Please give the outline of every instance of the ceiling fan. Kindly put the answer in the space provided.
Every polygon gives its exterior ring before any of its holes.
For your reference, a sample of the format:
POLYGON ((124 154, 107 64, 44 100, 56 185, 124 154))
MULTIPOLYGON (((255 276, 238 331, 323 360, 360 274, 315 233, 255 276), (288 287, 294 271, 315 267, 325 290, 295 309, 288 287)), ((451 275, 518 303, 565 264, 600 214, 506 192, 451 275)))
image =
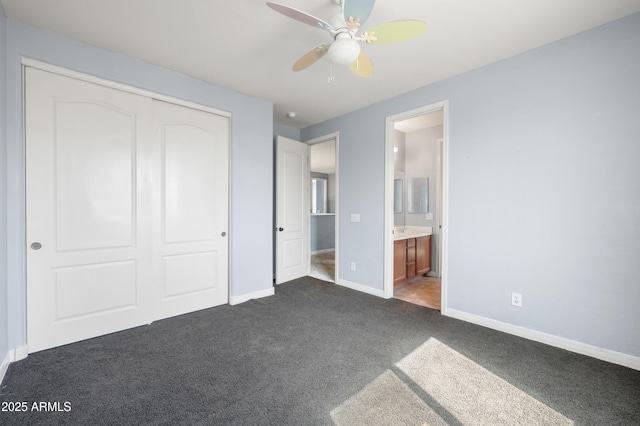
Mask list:
POLYGON ((330 33, 334 40, 318 45, 305 54, 293 65, 292 70, 298 72, 310 66, 327 54, 333 63, 341 65, 348 65, 355 74, 362 77, 370 77, 373 73, 373 66, 370 59, 360 48, 360 42, 371 44, 388 44, 408 40, 418 36, 426 31, 427 23, 417 20, 402 20, 384 23, 376 26, 358 36, 356 34, 361 26, 368 18, 375 4, 375 0, 331 0, 342 7, 342 12, 333 19, 331 24, 323 20, 291 7, 273 2, 266 2, 269 7, 286 16, 330 33))

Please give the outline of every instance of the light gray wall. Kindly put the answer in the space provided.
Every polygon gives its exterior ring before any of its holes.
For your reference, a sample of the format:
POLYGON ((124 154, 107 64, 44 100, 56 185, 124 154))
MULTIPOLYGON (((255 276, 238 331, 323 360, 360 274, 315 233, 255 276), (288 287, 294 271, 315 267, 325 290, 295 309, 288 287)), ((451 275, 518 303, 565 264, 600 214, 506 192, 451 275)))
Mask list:
POLYGON ((311 215, 310 232, 310 250, 313 251, 330 249, 335 248, 335 215, 311 215))
POLYGON ((230 292, 231 296, 240 296, 272 288, 272 213, 270 207, 273 201, 271 177, 273 173, 272 145, 273 123, 272 103, 245 95, 133 59, 8 20, 8 70, 7 74, 8 116, 7 128, 8 134, 8 221, 9 281, 9 347, 18 347, 25 344, 25 284, 24 269, 24 155, 22 121, 21 60, 23 56, 159 93, 217 108, 231 113, 230 180, 230 292))
POLYGON ((338 217, 339 223, 339 239, 336 243, 340 252, 340 279, 382 290, 383 263, 382 259, 383 247, 382 243, 384 191, 384 143, 385 121, 375 105, 302 130, 301 135, 303 142, 339 131, 340 135, 339 153, 340 175, 338 192, 340 197, 338 217), (360 222, 351 222, 351 214, 360 214, 360 222), (349 269, 352 261, 356 263, 356 272, 349 269), (373 117, 367 115, 367 111, 374 111, 373 117))
POLYGON ((278 136, 282 136, 296 141, 300 141, 300 129, 294 128, 279 124, 274 122, 273 125, 273 133, 274 145, 275 147, 275 142, 278 136))
POLYGON ((398 149, 394 154, 394 170, 398 172, 405 172, 406 155, 405 150, 406 138, 406 134, 398 130, 394 130, 393 134, 394 140, 394 147, 398 149))
POLYGON ((340 276, 348 281, 381 290, 383 286, 384 148, 385 117, 449 99, 449 189, 448 308, 629 355, 640 357, 640 262, 640 92, 640 13, 589 31, 304 129, 301 138, 305 140, 340 131, 340 276), (510 292, 523 293, 523 306, 519 308, 510 305, 510 292), (362 223, 348 222, 351 213, 362 213, 362 223), (348 268, 354 258, 361 265, 356 272, 348 268))
POLYGON ((418 131, 407 133, 405 139, 406 158, 405 171, 407 180, 416 177, 425 177, 429 179, 428 203, 429 211, 432 215, 434 219, 427 219, 426 213, 409 213, 407 208, 405 225, 410 226, 435 226, 436 198, 437 151, 437 141, 443 137, 443 126, 436 126, 430 128, 418 130, 418 131))
POLYGON ((7 22, 5 13, 2 5, 0 3, 0 364, 4 360, 9 350, 8 331, 8 313, 7 262, 7 253, 6 198, 7 194, 6 189, 7 164, 6 157, 6 55, 6 28, 7 22))

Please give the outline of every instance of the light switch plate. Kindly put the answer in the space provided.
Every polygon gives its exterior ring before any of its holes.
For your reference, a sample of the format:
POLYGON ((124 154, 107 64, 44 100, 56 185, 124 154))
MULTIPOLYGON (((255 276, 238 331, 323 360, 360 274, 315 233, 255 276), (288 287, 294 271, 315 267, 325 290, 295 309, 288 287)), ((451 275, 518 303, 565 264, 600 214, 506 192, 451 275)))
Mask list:
POLYGON ((360 222, 360 214, 351 214, 351 222, 360 222))

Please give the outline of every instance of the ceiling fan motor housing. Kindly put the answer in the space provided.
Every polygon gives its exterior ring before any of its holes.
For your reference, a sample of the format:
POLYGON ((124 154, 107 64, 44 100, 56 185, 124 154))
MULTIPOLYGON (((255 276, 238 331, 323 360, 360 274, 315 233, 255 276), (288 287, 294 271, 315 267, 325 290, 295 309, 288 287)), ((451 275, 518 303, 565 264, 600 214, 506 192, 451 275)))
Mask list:
POLYGON ((340 32, 335 36, 335 40, 331 45, 328 52, 328 56, 333 63, 341 65, 348 65, 354 62, 360 54, 360 44, 347 32, 340 32))

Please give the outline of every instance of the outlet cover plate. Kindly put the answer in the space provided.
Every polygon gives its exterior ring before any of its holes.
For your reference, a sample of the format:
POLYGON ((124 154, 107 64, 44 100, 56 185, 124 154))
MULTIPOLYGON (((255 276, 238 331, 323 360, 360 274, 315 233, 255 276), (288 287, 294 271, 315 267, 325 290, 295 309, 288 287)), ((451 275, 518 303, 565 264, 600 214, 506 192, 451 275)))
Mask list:
POLYGON ((522 306, 522 294, 513 292, 515 293, 512 293, 512 305, 520 307, 522 306))

